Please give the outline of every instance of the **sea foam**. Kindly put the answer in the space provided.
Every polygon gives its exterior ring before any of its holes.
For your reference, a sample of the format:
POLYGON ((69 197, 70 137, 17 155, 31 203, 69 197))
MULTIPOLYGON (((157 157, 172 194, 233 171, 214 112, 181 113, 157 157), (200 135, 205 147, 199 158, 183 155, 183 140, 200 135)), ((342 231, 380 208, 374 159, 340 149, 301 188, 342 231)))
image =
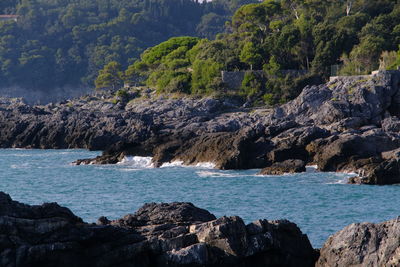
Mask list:
POLYGON ((152 157, 148 157, 132 156, 126 156, 121 161, 116 164, 121 165, 132 167, 135 168, 153 168, 154 166, 153 162, 152 161, 152 157))
POLYGON ((193 168, 193 167, 197 168, 206 169, 215 169, 216 165, 215 163, 209 162, 202 162, 192 165, 184 165, 184 163, 185 162, 177 160, 179 161, 175 161, 164 163, 161 166, 161 168, 170 167, 189 167, 193 168))

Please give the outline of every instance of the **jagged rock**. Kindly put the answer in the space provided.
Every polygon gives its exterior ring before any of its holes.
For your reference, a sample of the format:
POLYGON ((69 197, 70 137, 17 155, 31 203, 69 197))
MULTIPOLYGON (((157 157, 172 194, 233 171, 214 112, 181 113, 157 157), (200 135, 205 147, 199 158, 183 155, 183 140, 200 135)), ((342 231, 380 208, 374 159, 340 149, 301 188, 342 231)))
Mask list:
POLYGON ((88 98, 44 106, 30 106, 19 100, 0 99, 0 147, 51 148, 85 148, 104 151, 102 155, 94 159, 78 160, 75 164, 113 164, 119 162, 126 156, 153 156, 154 166, 159 167, 164 163, 179 160, 189 165, 204 162, 212 162, 219 169, 239 169, 262 168, 287 160, 296 159, 317 164, 322 171, 353 171, 365 173, 360 181, 395 181, 392 176, 394 165, 381 158, 381 153, 400 148, 399 115, 400 117, 400 71, 383 71, 372 76, 340 77, 325 84, 305 87, 300 95, 292 101, 274 109, 259 109, 250 111, 241 107, 243 103, 234 99, 190 98, 173 99, 163 96, 135 99, 122 107, 95 96, 88 98), (392 178, 378 177, 388 175, 392 178), (368 164, 364 162, 372 158, 368 164))
POLYGON ((392 160, 390 159, 396 160, 400 160, 400 148, 397 149, 389 151, 382 152, 381 155, 383 159, 388 160, 392 160))
POLYGON ((305 172, 306 170, 306 164, 304 161, 300 160, 287 160, 283 162, 279 162, 272 164, 272 165, 261 170, 259 174, 264 175, 281 175, 289 173, 296 173, 305 172))
POLYGON ((330 136, 327 131, 318 127, 312 126, 307 126, 305 127, 301 127, 293 128, 283 132, 271 139, 274 146, 270 151, 267 156, 270 162, 280 162, 291 159, 299 159, 305 161, 309 161, 309 154, 306 150, 307 145, 314 140, 330 136))
POLYGON ((181 224, 206 222, 216 219, 214 215, 203 209, 197 208, 193 204, 189 203, 164 203, 160 204, 152 203, 146 204, 133 214, 126 216, 118 220, 110 223, 113 225, 124 227, 131 227, 147 225, 152 224, 152 225, 161 224, 177 223, 181 224))
POLYGON ((384 160, 368 166, 364 166, 363 170, 365 174, 359 177, 355 177, 349 180, 349 183, 354 184, 358 184, 381 185, 387 185, 396 184, 400 183, 400 162, 395 159, 390 159, 388 160, 384 160))
POLYGON ((387 135, 380 131, 371 130, 363 133, 351 132, 332 136, 326 139, 321 139, 317 140, 308 146, 307 149, 310 154, 314 154, 314 161, 318 166, 321 171, 337 171, 347 169, 351 159, 363 159, 378 156, 383 152, 392 150, 400 146, 399 139, 393 139, 392 136, 387 135))
POLYGON ((393 220, 378 224, 366 223, 351 224, 339 232, 330 237, 326 242, 320 252, 321 255, 316 265, 317 267, 346 266, 400 266, 400 217, 393 220))
POLYGON ((0 192, 0 266, 139 266, 143 267, 172 266, 223 266, 253 267, 262 266, 313 266, 317 257, 306 235, 302 234, 296 225, 287 221, 272 221, 260 220, 246 226, 240 217, 224 217, 217 219, 208 211, 195 207, 192 203, 146 204, 135 213, 114 221, 111 221, 104 217, 100 217, 97 224, 86 224, 69 210, 54 203, 37 206, 30 206, 13 201, 9 195, 0 192))
POLYGON ((390 116, 390 117, 383 120, 382 123, 382 129, 387 132, 400 132, 400 120, 399 118, 394 116, 390 116))

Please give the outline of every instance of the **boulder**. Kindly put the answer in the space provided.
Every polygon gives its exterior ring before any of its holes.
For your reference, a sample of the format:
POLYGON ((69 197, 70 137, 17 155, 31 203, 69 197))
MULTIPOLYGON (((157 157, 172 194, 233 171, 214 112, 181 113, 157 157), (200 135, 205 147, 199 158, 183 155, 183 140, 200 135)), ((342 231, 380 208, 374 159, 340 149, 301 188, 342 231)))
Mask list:
POLYGON ((304 161, 300 160, 285 160, 287 161, 273 163, 272 165, 261 170, 259 174, 264 175, 281 175, 291 173, 296 173, 305 172, 306 170, 306 164, 304 161))
POLYGON ((400 217, 393 220, 377 224, 369 223, 362 223, 352 224, 330 237, 325 243, 320 252, 320 257, 316 264, 317 267, 346 266, 400 266, 400 217))
POLYGON ((349 180, 349 183, 354 184, 382 185, 400 184, 400 162, 395 159, 390 159, 388 160, 384 160, 372 165, 365 166, 361 177, 355 177, 349 180))
POLYGON ((177 267, 190 266, 220 266, 224 267, 233 266, 247 267, 268 266, 314 266, 316 255, 306 235, 302 234, 296 225, 287 221, 270 221, 262 220, 246 225, 241 218, 235 216, 216 219, 214 215, 189 203, 154 203, 146 204, 135 213, 113 221, 101 216, 96 224, 86 224, 68 209, 54 203, 37 206, 30 206, 12 200, 9 195, 0 192, 0 266, 138 266, 142 267, 173 266, 177 267))

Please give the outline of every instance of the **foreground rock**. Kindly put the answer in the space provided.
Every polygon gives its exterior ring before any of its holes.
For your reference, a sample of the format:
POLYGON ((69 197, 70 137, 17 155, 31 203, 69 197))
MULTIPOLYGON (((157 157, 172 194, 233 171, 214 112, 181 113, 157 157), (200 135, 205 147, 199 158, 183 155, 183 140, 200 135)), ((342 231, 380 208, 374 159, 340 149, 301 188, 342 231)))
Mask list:
POLYGON ((0 266, 241 266, 314 266, 317 257, 306 235, 302 234, 296 225, 288 221, 275 221, 259 220, 246 225, 240 217, 224 217, 217 219, 207 211, 196 207, 189 203, 147 204, 134 213, 113 222, 102 216, 96 224, 86 224, 69 210, 54 203, 37 206, 29 206, 13 201, 8 194, 0 193, 0 266))
POLYGON ((360 175, 349 182, 367 184, 391 184, 400 183, 400 167, 397 154, 389 158, 386 153, 400 149, 400 71, 384 71, 371 76, 341 77, 326 84, 305 87, 300 95, 292 101, 274 109, 263 108, 252 110, 242 108, 242 103, 234 99, 191 98, 173 99, 161 97, 134 99, 133 101, 114 104, 110 100, 97 97, 87 97, 65 103, 42 106, 29 106, 18 100, 0 99, 0 147, 55 148, 85 148, 105 151, 102 155, 94 159, 77 160, 75 164, 115 164, 128 155, 140 156, 153 156, 154 166, 159 166, 166 162, 181 161, 188 165, 212 161, 218 169, 237 169, 266 168, 265 173, 276 174, 301 171, 305 168, 290 167, 287 161, 318 165, 320 171, 344 171, 355 172, 360 175))
POLYGON ((400 218, 377 224, 368 223, 354 224, 347 227, 330 237, 324 245, 320 252, 321 254, 316 266, 320 267, 343 266, 400 266, 400 218))

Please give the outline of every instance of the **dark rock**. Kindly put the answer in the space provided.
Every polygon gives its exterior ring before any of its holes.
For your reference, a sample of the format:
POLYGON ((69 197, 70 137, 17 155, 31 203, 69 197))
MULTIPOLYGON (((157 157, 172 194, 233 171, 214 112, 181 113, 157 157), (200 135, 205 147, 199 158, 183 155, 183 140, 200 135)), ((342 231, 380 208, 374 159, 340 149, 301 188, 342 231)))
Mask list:
POLYGON ((300 160, 287 160, 283 162, 278 162, 274 163, 270 166, 263 169, 261 171, 259 174, 264 175, 281 175, 289 173, 296 173, 305 172, 306 170, 306 164, 304 161, 300 160))
POLYGON ((391 159, 382 161, 377 164, 373 165, 363 169, 363 175, 359 177, 352 178, 348 183, 355 184, 381 185, 400 184, 400 161, 391 159))
POLYGON ((330 136, 326 130, 313 126, 307 126, 305 127, 299 127, 290 129, 274 137, 271 141, 273 142, 274 146, 268 154, 268 159, 272 162, 280 162, 291 159, 299 159, 308 162, 309 160, 309 154, 306 149, 306 146, 314 140, 330 136))
POLYGON ((0 147, 49 148, 83 148, 104 151, 102 155, 93 159, 78 160, 75 164, 114 164, 122 160, 126 156, 153 156, 154 166, 159 167, 164 163, 179 160, 188 165, 211 161, 218 169, 233 169, 265 168, 279 162, 296 159, 317 164, 322 171, 352 171, 365 173, 360 177, 369 183, 376 181, 394 181, 394 162, 385 162, 380 153, 400 148, 400 92, 399 87, 400 71, 383 71, 371 76, 339 77, 326 84, 305 87, 300 95, 292 101, 274 109, 241 109, 242 103, 236 99, 188 98, 173 99, 163 96, 135 99, 121 106, 105 101, 107 95, 93 96, 45 106, 30 106, 18 99, 0 99, 0 147), (377 174, 392 177, 387 179, 381 177, 377 174), (374 159, 369 163, 364 162, 369 159, 374 159))
POLYGON ((112 222, 104 217, 100 218, 97 225, 84 223, 67 209, 54 204, 47 204, 40 206, 31 206, 12 201, 8 195, 0 192, 0 266, 140 266, 144 267, 157 266, 238 266, 242 267, 273 266, 314 266, 316 255, 306 235, 302 234, 296 225, 287 221, 272 221, 260 220, 246 226, 240 217, 224 217, 217 219, 210 213, 189 203, 146 204, 134 214, 112 222))
POLYGON ((216 219, 216 217, 207 211, 196 207, 191 203, 165 203, 159 204, 153 203, 149 203, 140 208, 135 214, 127 215, 123 218, 116 221, 112 222, 113 225, 124 227, 130 227, 147 225, 166 224, 174 223, 178 224, 197 223, 210 221, 216 219))
POLYGON ((314 155, 314 161, 318 166, 321 171, 338 171, 346 169, 350 159, 359 158, 359 159, 380 156, 381 153, 385 151, 389 151, 399 147, 399 140, 393 139, 392 137, 381 132, 373 132, 366 132, 362 134, 352 133, 346 133, 330 137, 327 139, 321 139, 317 140, 308 146, 307 149, 309 153, 314 155))
POLYGON ((364 223, 352 224, 330 237, 326 242, 320 252, 320 257, 316 265, 317 267, 340 266, 400 266, 400 219, 398 218, 393 220, 378 224, 364 223))
POLYGON ((392 116, 388 118, 387 118, 382 121, 382 129, 387 132, 400 132, 400 119, 397 117, 392 116))

